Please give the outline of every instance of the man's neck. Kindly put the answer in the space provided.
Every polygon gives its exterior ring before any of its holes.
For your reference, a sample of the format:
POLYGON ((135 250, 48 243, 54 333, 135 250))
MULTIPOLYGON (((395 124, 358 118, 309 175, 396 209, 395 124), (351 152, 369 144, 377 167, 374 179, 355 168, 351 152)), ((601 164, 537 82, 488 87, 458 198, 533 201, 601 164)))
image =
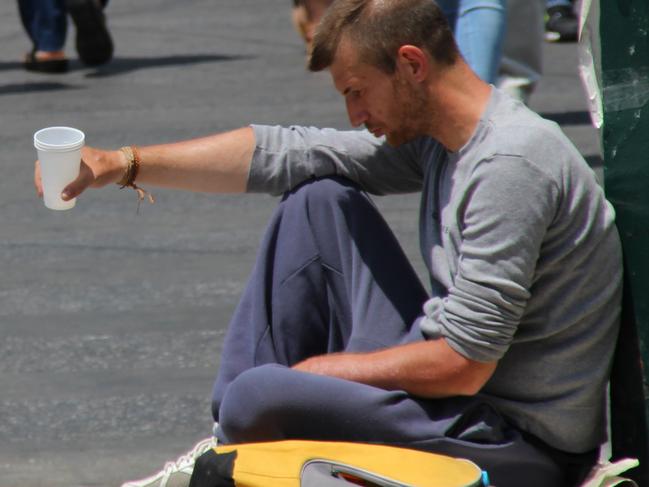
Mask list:
POLYGON ((429 131, 429 135, 437 140, 450 151, 455 152, 464 146, 472 136, 487 106, 491 93, 491 87, 476 76, 462 60, 457 65, 445 70, 434 78, 429 85, 432 117, 429 131))

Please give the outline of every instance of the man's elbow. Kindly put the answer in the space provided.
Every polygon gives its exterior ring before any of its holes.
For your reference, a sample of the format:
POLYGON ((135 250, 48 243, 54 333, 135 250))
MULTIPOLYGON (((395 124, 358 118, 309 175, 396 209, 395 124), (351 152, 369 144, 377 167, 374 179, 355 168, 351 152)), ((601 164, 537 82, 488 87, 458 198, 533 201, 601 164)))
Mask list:
POLYGON ((457 388, 456 395, 467 396, 473 396, 479 393, 491 377, 496 369, 497 362, 492 362, 484 363, 466 359, 466 364, 456 381, 457 388))
POLYGON ((479 393, 486 382, 487 381, 478 381, 472 380, 462 384, 461 383, 455 395, 462 396, 473 396, 479 393))

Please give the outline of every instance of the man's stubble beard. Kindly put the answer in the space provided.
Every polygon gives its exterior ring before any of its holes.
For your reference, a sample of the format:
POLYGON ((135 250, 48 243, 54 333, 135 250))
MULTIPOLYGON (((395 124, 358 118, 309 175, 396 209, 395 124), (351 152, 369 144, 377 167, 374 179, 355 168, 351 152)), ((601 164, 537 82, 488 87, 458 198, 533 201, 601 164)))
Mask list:
POLYGON ((386 140, 390 145, 395 147, 409 142, 419 137, 427 134, 427 130, 434 114, 429 113, 429 104, 428 95, 422 90, 420 91, 412 88, 397 75, 393 81, 394 99, 397 106, 396 114, 399 119, 396 130, 386 134, 386 140))

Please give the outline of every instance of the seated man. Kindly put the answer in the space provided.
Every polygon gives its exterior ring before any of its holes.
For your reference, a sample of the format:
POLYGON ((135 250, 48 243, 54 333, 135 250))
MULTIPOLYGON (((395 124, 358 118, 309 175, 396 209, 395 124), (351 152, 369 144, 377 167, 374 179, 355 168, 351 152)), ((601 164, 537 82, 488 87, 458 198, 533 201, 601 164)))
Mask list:
MULTIPOLYGON (((595 460, 597 447, 605 440, 605 391, 619 320, 621 290, 621 252, 612 209, 586 162, 554 123, 545 120, 478 78, 461 58, 443 14, 431 0, 337 0, 329 10, 315 36, 309 69, 329 69, 337 90, 343 95, 352 126, 366 125, 367 131, 258 126, 178 143, 112 151, 85 148, 80 176, 64 190, 63 199, 73 198, 90 186, 147 184, 199 191, 228 192, 265 192, 284 195, 270 223, 249 282, 229 326, 213 396, 213 414, 221 443, 300 439, 355 441, 398 445, 471 458, 487 470, 497 486, 573 486, 595 460), (427 294, 393 236, 367 195, 421 191, 420 241, 431 284, 427 294)), ((129 486, 167 485, 170 476, 192 473, 189 462, 129 486)))

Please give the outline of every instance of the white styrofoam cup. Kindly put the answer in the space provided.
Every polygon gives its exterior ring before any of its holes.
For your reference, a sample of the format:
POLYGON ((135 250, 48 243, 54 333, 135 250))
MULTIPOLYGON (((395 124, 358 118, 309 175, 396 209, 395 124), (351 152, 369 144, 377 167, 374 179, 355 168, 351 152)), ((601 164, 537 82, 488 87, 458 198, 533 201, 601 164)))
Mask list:
POLYGON ((76 198, 66 201, 61 200, 61 192, 66 186, 77 178, 80 169, 81 149, 84 144, 85 137, 83 132, 77 129, 69 127, 48 127, 37 131, 34 135, 34 145, 37 151, 40 164, 44 203, 47 208, 55 210, 65 210, 73 208, 76 202, 76 198))

